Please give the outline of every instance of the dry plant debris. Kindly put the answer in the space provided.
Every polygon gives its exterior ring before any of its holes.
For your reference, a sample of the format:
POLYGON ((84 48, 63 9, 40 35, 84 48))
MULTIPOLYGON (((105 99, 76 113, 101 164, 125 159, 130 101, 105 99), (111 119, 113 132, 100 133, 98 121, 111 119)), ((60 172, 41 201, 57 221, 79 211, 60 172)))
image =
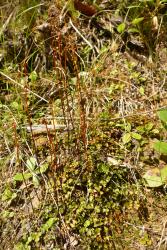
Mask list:
POLYGON ((75 249, 135 249, 162 250, 167 248, 166 215, 166 174, 167 154, 166 132, 167 114, 166 65, 167 52, 166 41, 166 6, 165 1, 80 1, 43 1, 37 0, 20 2, 7 0, 1 2, 0 17, 0 123, 0 159, 1 185, 0 238, 1 248, 20 250, 43 249, 75 249))

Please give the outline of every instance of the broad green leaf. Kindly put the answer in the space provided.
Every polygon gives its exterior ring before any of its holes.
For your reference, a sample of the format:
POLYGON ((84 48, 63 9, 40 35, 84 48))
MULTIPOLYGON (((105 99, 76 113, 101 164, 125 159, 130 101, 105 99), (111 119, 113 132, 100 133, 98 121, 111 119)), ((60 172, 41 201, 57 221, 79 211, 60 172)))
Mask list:
POLYGON ((121 23, 119 26, 118 24, 117 31, 120 33, 124 32, 126 26, 125 23, 121 23))
POLYGON ((132 138, 137 140, 141 140, 141 138, 142 138, 140 134, 133 132, 131 134, 132 138))
POLYGON ((163 185, 163 184, 160 171, 158 168, 154 168, 154 169, 149 170, 145 173, 143 177, 146 181, 149 187, 158 187, 162 185, 163 185))
POLYGON ((23 181, 28 179, 32 177, 32 174, 30 173, 18 173, 13 177, 14 181, 23 181))
POLYGON ((167 155, 167 143, 165 142, 160 141, 156 141, 153 145, 154 149, 160 153, 166 155, 167 155))
POLYGON ((158 187, 164 185, 167 180, 167 166, 166 166, 161 169, 157 168, 152 169, 147 171, 143 177, 146 181, 149 187, 158 187))
POLYGON ((136 25, 144 20, 144 17, 139 17, 141 18, 137 18, 133 19, 132 24, 136 25))
POLYGON ((123 143, 126 144, 131 141, 131 133, 125 133, 122 138, 123 143))
POLYGON ((167 109, 163 109, 165 110, 160 110, 157 112, 160 119, 162 121, 166 123, 167 123, 167 109))

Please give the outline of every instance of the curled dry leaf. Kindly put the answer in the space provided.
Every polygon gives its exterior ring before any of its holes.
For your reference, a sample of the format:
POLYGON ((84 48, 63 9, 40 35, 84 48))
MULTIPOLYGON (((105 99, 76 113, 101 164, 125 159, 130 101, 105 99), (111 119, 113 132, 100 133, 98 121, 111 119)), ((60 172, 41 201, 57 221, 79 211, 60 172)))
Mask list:
POLYGON ((94 16, 92 15, 96 14, 97 10, 96 9, 93 5, 90 5, 82 3, 79 1, 78 0, 74 0, 74 5, 75 9, 79 11, 83 14, 87 16, 94 16))

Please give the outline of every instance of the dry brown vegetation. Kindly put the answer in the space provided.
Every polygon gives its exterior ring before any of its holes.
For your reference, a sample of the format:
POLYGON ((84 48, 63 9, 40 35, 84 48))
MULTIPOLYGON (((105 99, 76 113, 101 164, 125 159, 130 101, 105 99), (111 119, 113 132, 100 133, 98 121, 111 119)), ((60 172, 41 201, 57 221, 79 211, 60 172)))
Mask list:
POLYGON ((19 1, 1 0, 0 7, 0 134, 1 207, 0 228, 0 248, 20 250, 39 249, 111 249, 162 250, 167 248, 166 215, 166 182, 158 187, 149 187, 143 176, 149 170, 154 175, 155 169, 163 169, 167 162, 166 155, 156 152, 154 144, 157 140, 166 140, 166 125, 162 124, 157 114, 158 110, 166 110, 167 102, 166 77, 167 64, 166 29, 166 1, 51 1, 29 0, 19 1))

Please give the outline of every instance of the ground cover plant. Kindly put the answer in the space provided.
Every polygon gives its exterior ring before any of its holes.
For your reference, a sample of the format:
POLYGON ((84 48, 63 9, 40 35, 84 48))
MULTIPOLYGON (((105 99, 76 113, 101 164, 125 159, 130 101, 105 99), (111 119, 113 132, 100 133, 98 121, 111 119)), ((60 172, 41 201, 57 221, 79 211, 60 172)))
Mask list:
POLYGON ((4 0, 0 3, 0 159, 0 200, 1 204, 0 219, 0 248, 20 250, 43 249, 128 249, 156 249, 167 249, 166 214, 167 152, 166 132, 167 128, 167 95, 166 84, 167 54, 166 37, 166 1, 48 1, 32 0, 16 1, 4 0))

